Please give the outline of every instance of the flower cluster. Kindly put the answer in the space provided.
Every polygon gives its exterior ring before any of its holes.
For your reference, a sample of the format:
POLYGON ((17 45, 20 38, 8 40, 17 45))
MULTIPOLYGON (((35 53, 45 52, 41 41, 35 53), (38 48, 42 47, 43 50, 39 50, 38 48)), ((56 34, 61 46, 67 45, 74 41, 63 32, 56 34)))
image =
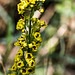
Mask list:
POLYGON ((30 73, 34 73, 35 69, 35 56, 32 54, 35 52, 37 52, 37 47, 39 47, 42 41, 41 36, 41 34, 39 32, 41 27, 47 27, 47 26, 44 21, 40 21, 38 18, 32 17, 34 13, 34 11, 39 10, 41 12, 43 12, 43 9, 40 9, 40 5, 42 5, 39 3, 42 3, 46 0, 19 0, 21 1, 18 5, 18 11, 20 15, 21 13, 21 17, 17 23, 16 29, 19 30, 23 31, 22 32, 21 36, 18 38, 17 43, 16 41, 14 45, 19 46, 20 46, 20 50, 18 50, 18 54, 17 52, 15 59, 15 62, 11 69, 8 69, 14 73, 8 75, 29 75, 30 73))
POLYGON ((17 5, 18 6, 18 10, 19 14, 22 14, 26 12, 26 11, 30 11, 32 7, 33 8, 35 9, 33 10, 40 10, 38 11, 43 12, 43 9, 40 9, 40 2, 44 2, 46 0, 19 0, 22 2, 17 5))

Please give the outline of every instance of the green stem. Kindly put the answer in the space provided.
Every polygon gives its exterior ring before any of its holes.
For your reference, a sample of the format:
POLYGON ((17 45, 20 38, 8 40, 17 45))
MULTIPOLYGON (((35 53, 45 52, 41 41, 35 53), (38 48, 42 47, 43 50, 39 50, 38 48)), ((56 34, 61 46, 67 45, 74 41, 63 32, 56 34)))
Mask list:
POLYGON ((16 74, 17 75, 18 75, 18 71, 19 72, 17 69, 16 74))
MULTIPOLYGON (((29 45, 31 42, 31 37, 30 39, 31 35, 31 21, 32 15, 32 11, 31 9, 30 15, 29 26, 29 45)), ((28 47, 28 52, 30 52, 30 49, 28 47)))
POLYGON ((31 29, 31 14, 30 16, 30 20, 29 31, 29 43, 32 41, 30 41, 31 29))
POLYGON ((29 43, 31 43, 31 38, 30 40, 31 34, 31 19, 33 15, 34 10, 32 9, 31 8, 30 16, 29 27, 29 43))

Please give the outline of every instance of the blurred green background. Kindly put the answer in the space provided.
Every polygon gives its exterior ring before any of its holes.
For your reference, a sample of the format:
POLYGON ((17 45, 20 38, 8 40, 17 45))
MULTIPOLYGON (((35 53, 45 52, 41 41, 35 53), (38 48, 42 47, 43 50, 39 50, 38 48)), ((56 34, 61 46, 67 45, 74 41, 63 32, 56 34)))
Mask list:
MULTIPOLYGON (((43 40, 41 45, 38 49, 38 52, 34 55, 36 55, 36 66, 35 73, 30 75, 75 75, 75 0, 46 0, 42 7, 45 11, 40 16, 38 12, 34 15, 37 16, 39 15, 38 19, 43 20, 48 24, 48 27, 44 29, 45 28, 41 28, 41 31, 40 31, 42 39, 43 40)), ((20 15, 18 15, 17 6, 17 4, 21 1, 17 0, 0 0, 0 75, 7 75, 9 73, 8 68, 10 68, 14 62, 14 59, 16 54, 19 49, 19 47, 15 47, 14 44, 14 43, 21 34, 21 32, 16 30, 16 26, 17 22, 20 17, 20 15)))

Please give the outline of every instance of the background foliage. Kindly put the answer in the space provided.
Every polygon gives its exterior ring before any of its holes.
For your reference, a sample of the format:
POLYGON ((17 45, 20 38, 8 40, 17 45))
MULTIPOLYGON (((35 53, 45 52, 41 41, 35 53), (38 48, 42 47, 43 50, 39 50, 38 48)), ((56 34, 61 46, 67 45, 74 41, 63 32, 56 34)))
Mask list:
MULTIPOLYGON (((41 45, 42 46, 38 48, 38 51, 36 55, 36 69, 34 74, 32 75, 73 75, 75 74, 74 70, 75 72, 75 0, 46 0, 46 1, 43 6, 43 7, 45 11, 39 18, 41 19, 39 20, 45 20, 48 25, 48 27, 43 30, 44 29, 41 29, 41 33, 43 41, 41 45)), ((19 3, 19 0, 0 0, 0 75, 3 75, 9 73, 8 68, 11 67, 14 61, 14 58, 19 48, 14 46, 14 42, 18 39, 15 38, 18 38, 20 36, 21 32, 16 30, 16 24, 20 16, 17 11, 17 3, 19 3)))

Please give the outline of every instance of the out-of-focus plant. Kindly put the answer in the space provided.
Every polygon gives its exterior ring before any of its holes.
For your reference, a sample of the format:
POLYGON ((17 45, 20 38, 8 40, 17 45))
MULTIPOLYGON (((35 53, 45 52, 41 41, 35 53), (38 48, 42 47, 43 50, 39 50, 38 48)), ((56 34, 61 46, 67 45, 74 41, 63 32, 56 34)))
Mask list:
POLYGON ((47 27, 47 26, 44 21, 41 21, 37 18, 33 17, 35 11, 38 10, 41 12, 45 12, 44 11, 43 9, 40 9, 40 7, 43 3, 45 0, 20 0, 21 2, 17 5, 19 14, 21 15, 21 17, 17 23, 17 27, 16 28, 17 30, 21 30, 22 32, 22 33, 18 40, 15 44, 16 46, 20 46, 20 49, 16 55, 15 60, 15 62, 11 69, 9 69, 12 73, 8 75, 29 75, 30 73, 34 73, 35 69, 35 56, 32 54, 37 51, 37 47, 39 47, 41 42, 42 42, 41 35, 39 32, 41 27, 47 27))
POLYGON ((57 4, 56 8, 57 12, 58 12, 67 16, 73 16, 75 11, 75 7, 74 0, 67 0, 69 1, 65 0, 64 1, 63 0, 61 4, 57 4), (66 10, 67 10, 67 11, 66 12, 66 10))

